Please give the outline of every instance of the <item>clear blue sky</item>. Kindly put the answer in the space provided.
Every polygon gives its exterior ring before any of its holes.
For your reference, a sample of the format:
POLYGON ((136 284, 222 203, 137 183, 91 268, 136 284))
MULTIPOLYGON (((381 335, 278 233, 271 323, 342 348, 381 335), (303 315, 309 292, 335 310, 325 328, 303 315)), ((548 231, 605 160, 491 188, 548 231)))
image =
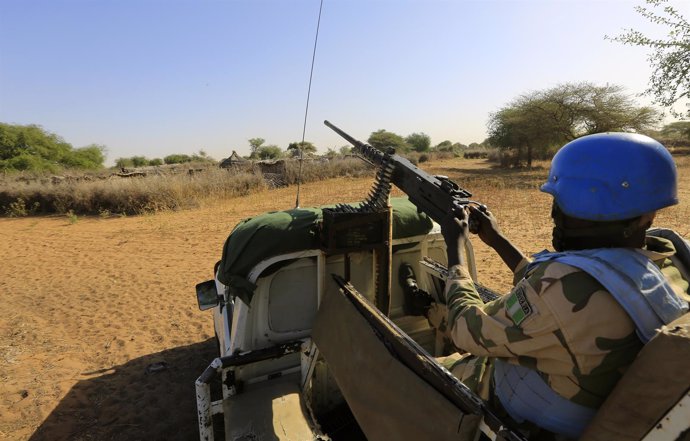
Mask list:
MULTIPOLYGON (((117 157, 143 155, 152 158, 174 153, 194 153, 201 149, 217 159, 228 156, 233 149, 248 154, 248 138, 259 137, 284 149, 289 142, 301 139, 310 64, 320 0, 257 0, 235 1, 184 0, 0 0, 0 122, 40 125, 77 147, 93 143, 107 145, 109 164, 117 157)), ((633 10, 644 1, 544 1, 324 0, 306 137, 322 150, 347 144, 321 123, 327 118, 361 140, 381 128, 404 135, 421 131, 430 135, 434 144, 447 139, 467 144, 484 140, 488 115, 520 94, 568 82, 585 81, 623 85, 631 95, 644 91, 650 72, 646 49, 623 46, 603 39, 631 27, 654 34, 655 29, 633 10)), ((690 1, 672 2, 686 17, 690 14, 690 1)))

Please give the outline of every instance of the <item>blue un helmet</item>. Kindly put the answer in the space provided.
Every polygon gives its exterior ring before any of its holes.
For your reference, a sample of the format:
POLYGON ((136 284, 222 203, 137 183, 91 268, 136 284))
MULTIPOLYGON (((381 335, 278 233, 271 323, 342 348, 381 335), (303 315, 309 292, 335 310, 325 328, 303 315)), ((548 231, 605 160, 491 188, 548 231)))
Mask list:
POLYGON ((565 145, 553 158, 548 180, 540 189, 552 195, 561 212, 571 217, 594 221, 613 221, 629 219, 678 203, 677 194, 677 171, 671 155, 663 145, 647 136, 628 133, 602 133, 581 137, 565 145))

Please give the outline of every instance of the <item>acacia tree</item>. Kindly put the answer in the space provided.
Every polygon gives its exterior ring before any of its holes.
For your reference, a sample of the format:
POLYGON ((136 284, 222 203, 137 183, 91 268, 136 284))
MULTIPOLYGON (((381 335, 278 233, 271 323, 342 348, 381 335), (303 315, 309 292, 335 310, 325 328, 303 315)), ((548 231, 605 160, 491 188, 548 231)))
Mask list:
POLYGON ((597 86, 587 82, 563 84, 547 90, 528 93, 520 96, 490 116, 488 124, 489 140, 491 144, 502 149, 514 150, 517 154, 516 160, 518 164, 524 159, 530 168, 535 157, 543 157, 550 148, 559 146, 580 136, 609 131, 647 131, 659 121, 659 113, 649 107, 637 107, 631 98, 623 92, 623 88, 615 85, 597 86))
POLYGON ((248 140, 248 141, 250 145, 250 158, 255 158, 258 156, 258 152, 261 147, 265 142, 265 139, 258 137, 254 138, 252 138, 248 140))
POLYGON ((371 146, 384 151, 389 147, 395 148, 399 152, 407 152, 410 147, 403 138, 403 137, 395 133, 381 129, 372 133, 367 141, 371 146))
POLYGON ((690 121, 677 121, 664 125, 659 131, 655 131, 648 133, 652 137, 660 142, 667 147, 675 147, 686 146, 690 144, 690 121))
POLYGON ((452 149, 453 143, 449 140, 445 140, 437 144, 434 148, 434 150, 439 151, 449 151, 452 149))
POLYGON ((36 125, 17 125, 0 123, 0 170, 12 171, 17 170, 49 171, 55 172, 62 168, 95 169, 103 168, 106 150, 104 145, 92 144, 85 147, 75 148, 59 136, 36 125))
POLYGON ((413 133, 409 135, 405 138, 405 142, 414 150, 418 152, 425 152, 430 150, 431 142, 430 136, 422 132, 418 133, 413 133))
POLYGON ((604 37, 610 40, 633 46, 643 46, 651 49, 648 59, 653 70, 649 80, 649 87, 644 93, 653 97, 655 103, 668 108, 675 117, 690 117, 690 108, 685 112, 677 112, 671 107, 683 98, 690 98, 690 23, 674 8, 667 4, 667 0, 645 0, 649 7, 638 6, 634 9, 652 23, 663 26, 669 31, 665 39, 651 38, 633 29, 628 29, 622 34, 616 37, 604 37))
POLYGON ((301 153, 308 153, 316 153, 317 149, 312 143, 307 141, 301 142, 293 142, 288 145, 287 150, 289 152, 291 152, 292 156, 299 156, 301 151, 301 153))
POLYGON ((690 121, 678 121, 666 125, 662 128, 661 133, 666 136, 683 139, 690 142, 690 121))
POLYGON ((274 145, 266 145, 260 147, 256 152, 257 157, 262 160, 272 159, 276 159, 281 157, 283 152, 278 146, 274 145))

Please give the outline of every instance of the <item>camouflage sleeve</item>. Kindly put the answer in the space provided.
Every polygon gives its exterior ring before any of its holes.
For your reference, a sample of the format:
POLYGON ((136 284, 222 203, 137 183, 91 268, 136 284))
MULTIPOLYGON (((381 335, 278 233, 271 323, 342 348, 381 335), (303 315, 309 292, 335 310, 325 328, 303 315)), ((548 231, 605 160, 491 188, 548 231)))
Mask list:
POLYGON ((624 370, 635 358, 641 346, 634 324, 625 311, 597 280, 579 269, 557 262, 546 262, 537 266, 518 282, 510 293, 490 303, 480 304, 467 271, 461 268, 451 271, 447 284, 447 312, 441 317, 448 324, 445 334, 449 336, 456 348, 477 356, 500 357, 512 363, 539 370, 553 389, 561 395, 577 403, 591 407, 598 407, 614 386, 624 370))
POLYGON ((560 343, 554 333, 558 328, 556 321, 548 309, 537 306, 542 289, 549 289, 548 284, 535 283, 540 289, 539 294, 528 280, 522 279, 510 293, 490 303, 483 304, 476 291, 467 270, 458 266, 451 269, 447 283, 446 297, 448 301, 447 323, 449 335, 456 347, 472 354, 494 357, 521 358, 528 358, 560 343))
MULTIPOLYGON (((449 270, 444 293, 444 297, 446 300, 449 293, 461 293, 469 301, 479 305, 483 304, 474 286, 474 284, 466 268, 462 266, 452 266, 449 270)), ((430 307, 427 313, 427 317, 431 326, 443 334, 444 339, 448 341, 452 341, 448 319, 448 304, 433 303, 430 307)))
POLYGON ((520 280, 521 280, 525 277, 529 263, 531 263, 532 259, 528 257, 526 257, 521 260, 513 271, 514 272, 513 283, 514 286, 518 284, 520 280))

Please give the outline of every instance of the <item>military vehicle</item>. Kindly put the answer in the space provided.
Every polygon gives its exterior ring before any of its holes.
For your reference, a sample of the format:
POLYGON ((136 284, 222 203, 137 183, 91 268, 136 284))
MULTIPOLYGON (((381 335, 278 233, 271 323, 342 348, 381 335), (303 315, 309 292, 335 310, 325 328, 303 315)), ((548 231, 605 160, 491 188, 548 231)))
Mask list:
MULTIPOLYGON (((424 317, 408 314, 409 290, 401 270, 411 268, 417 276, 414 284, 442 303, 446 260, 445 245, 437 222, 450 208, 473 203, 470 193, 445 177, 429 175, 395 153, 378 151, 333 128, 354 144, 356 153, 379 168, 374 185, 366 200, 358 204, 265 213, 237 224, 227 240, 213 280, 197 284, 197 297, 200 309, 212 309, 219 353, 196 382, 199 429, 202 441, 221 438, 214 430, 214 415, 222 416, 222 436, 229 441, 272 440, 414 440, 433 439, 474 440, 525 440, 525 435, 498 416, 494 410, 437 363, 435 357, 447 355, 449 350, 424 317), (391 183, 401 188, 409 198, 389 199, 391 183), (220 383, 222 397, 212 400, 212 385, 220 383)), ((687 315, 665 329, 647 345, 604 405, 582 440, 673 440, 690 438, 690 364, 677 361, 690 359, 690 319, 687 315), (658 374, 662 364, 669 368, 670 379, 658 374)), ((470 240, 465 251, 469 270, 485 302, 498 295, 479 284, 470 240)))

